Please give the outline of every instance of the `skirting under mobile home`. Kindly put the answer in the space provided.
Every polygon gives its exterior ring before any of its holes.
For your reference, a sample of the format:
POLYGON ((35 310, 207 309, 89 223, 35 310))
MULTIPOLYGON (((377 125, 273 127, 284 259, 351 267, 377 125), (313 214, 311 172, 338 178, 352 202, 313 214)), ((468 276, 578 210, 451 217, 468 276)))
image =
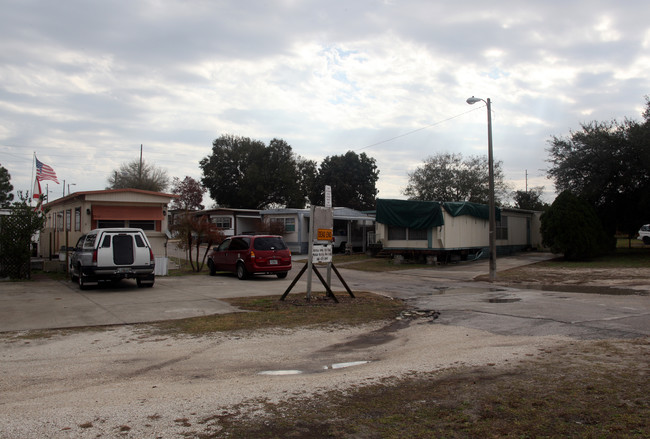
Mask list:
MULTIPOLYGON (((433 256, 440 262, 446 262, 487 257, 489 242, 489 206, 467 202, 439 202, 377 199, 376 238, 382 245, 384 253, 398 254, 418 258, 433 256)), ((508 208, 496 208, 496 235, 497 253, 503 255, 525 250, 541 247, 540 220, 541 212, 508 208)))

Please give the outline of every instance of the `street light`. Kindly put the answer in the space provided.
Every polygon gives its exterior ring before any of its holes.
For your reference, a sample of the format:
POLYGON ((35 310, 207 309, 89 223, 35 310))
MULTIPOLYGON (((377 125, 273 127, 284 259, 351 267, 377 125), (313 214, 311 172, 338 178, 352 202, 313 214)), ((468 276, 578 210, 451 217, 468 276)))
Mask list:
POLYGON ((487 106, 488 141, 488 154, 489 176, 489 201, 488 205, 489 209, 489 278, 491 283, 496 280, 496 240, 495 232, 496 228, 495 207, 495 198, 493 160, 492 132, 491 113, 491 101, 489 98, 486 100, 472 96, 465 101, 469 104, 472 105, 478 102, 485 102, 487 106))

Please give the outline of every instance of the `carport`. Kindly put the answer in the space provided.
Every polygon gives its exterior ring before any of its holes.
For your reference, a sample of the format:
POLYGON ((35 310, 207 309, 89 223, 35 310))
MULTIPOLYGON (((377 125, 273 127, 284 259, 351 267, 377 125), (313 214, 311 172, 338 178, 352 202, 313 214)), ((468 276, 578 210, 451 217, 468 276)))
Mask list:
MULTIPOLYGON (((308 253, 310 209, 272 209, 260 211, 263 222, 280 221, 284 226, 283 238, 293 253, 304 254, 308 253)), ((342 207, 333 207, 334 233, 341 231, 347 242, 357 242, 359 247, 365 252, 369 243, 374 243, 375 232, 374 228, 375 220, 374 216, 353 209, 342 207)))

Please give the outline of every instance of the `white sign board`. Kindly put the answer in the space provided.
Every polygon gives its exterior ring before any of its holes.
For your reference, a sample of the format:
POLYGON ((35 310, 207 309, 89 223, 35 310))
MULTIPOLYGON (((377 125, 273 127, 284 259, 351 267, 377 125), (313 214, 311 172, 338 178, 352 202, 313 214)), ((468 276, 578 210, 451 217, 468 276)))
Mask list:
POLYGON ((325 205, 324 207, 328 208, 332 208, 332 195, 331 186, 327 185, 325 187, 325 205))
POLYGON ((312 251, 312 259, 313 263, 327 263, 332 262, 332 245, 326 245, 314 244, 312 251))
POLYGON ((332 241, 333 223, 333 209, 317 206, 312 206, 313 218, 313 226, 314 228, 311 233, 313 233, 312 239, 317 243, 322 244, 327 244, 332 241))

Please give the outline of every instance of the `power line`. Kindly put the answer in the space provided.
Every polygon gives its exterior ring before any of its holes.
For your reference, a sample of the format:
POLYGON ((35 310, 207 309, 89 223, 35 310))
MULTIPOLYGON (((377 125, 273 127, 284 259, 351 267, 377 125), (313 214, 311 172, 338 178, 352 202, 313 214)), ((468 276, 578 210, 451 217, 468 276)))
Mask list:
POLYGON ((408 135, 436 126, 469 113, 476 111, 483 107, 477 107, 469 110, 436 122, 426 126, 407 132, 391 138, 368 145, 360 148, 356 149, 358 151, 389 142, 408 135))

